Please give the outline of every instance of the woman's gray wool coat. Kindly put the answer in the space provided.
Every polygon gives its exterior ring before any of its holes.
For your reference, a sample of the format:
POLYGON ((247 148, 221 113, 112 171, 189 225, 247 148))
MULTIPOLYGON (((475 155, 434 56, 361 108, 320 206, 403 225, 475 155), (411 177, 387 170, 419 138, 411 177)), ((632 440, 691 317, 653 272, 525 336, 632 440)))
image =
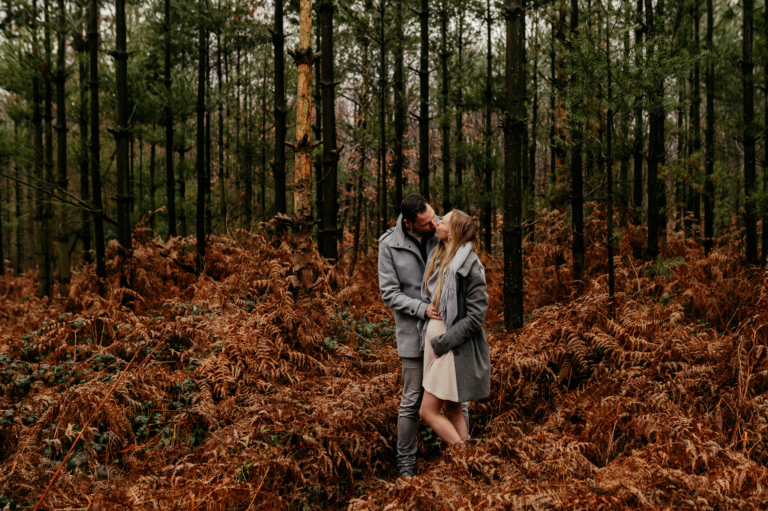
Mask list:
POLYGON ((486 334, 483 326, 488 306, 488 297, 484 271, 477 255, 472 251, 457 273, 457 298, 458 314, 452 326, 446 333, 432 339, 431 344, 433 350, 439 357, 453 349, 455 364, 459 402, 474 401, 486 398, 490 393, 490 357, 486 334))

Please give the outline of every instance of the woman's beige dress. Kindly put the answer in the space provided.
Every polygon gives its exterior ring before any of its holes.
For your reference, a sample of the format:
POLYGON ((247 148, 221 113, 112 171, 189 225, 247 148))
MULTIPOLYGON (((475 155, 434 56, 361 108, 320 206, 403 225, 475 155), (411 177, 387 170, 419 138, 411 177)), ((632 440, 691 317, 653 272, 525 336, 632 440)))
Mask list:
POLYGON ((429 320, 425 337, 423 386, 426 391, 442 400, 459 402, 458 396, 454 355, 452 350, 435 359, 431 344, 431 339, 447 332, 443 320, 429 320))

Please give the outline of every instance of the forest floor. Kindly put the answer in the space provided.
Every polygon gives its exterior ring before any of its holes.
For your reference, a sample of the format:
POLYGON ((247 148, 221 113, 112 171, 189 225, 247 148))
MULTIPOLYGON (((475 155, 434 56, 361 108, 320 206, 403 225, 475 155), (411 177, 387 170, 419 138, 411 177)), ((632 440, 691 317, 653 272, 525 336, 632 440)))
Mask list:
POLYGON ((211 237, 204 277, 194 273, 194 239, 175 239, 165 244, 141 226, 136 231, 133 260, 121 260, 113 243, 108 252, 109 290, 105 299, 97 296, 93 266, 86 266, 73 279, 69 298, 51 301, 35 298, 36 275, 0 278, 0 509, 9 504, 33 507, 53 480, 41 509, 593 509, 600 508, 759 509, 768 501, 768 276, 741 262, 743 232, 735 227, 720 236, 708 258, 699 243, 672 232, 658 261, 635 259, 632 250, 643 245, 643 230, 624 226, 616 236, 616 298, 607 297, 605 215, 597 208, 588 218, 585 291, 579 298, 571 296, 569 231, 560 212, 544 211, 524 246, 526 326, 510 334, 503 330, 502 262, 483 254, 491 303, 485 324, 492 356, 492 390, 489 399, 471 404, 472 442, 466 450, 449 450, 422 426, 417 477, 397 481, 394 454, 401 379, 391 314, 378 295, 375 254, 363 259, 351 279, 346 277, 346 259, 337 267, 316 265, 315 274, 327 277, 314 299, 294 299, 286 284, 292 268, 290 247, 263 226, 255 233, 239 231, 231 238, 211 237), (120 287, 120 273, 130 277, 132 290, 120 287), (77 438, 70 456, 56 477, 57 469, 77 438))

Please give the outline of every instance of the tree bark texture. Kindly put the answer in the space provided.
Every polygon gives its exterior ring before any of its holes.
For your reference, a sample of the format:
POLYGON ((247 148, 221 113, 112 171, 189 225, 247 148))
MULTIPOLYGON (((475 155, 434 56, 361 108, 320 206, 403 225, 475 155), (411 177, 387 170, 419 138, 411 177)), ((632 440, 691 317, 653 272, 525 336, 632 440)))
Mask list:
POLYGON ((402 0, 396 0, 395 25, 396 35, 394 56, 395 60, 394 81, 394 128, 395 132, 394 139, 394 171, 395 189, 394 206, 398 212, 403 199, 403 176, 404 164, 403 139, 405 135, 406 125, 407 106, 405 94, 404 53, 405 37, 403 23, 402 0))
POLYGON ((273 172, 276 213, 287 213, 286 189, 285 152, 286 132, 286 117, 284 71, 285 69, 283 19, 283 0, 275 0, 275 26, 272 36, 275 54, 275 77, 274 81, 275 91, 274 103, 275 139, 273 165, 273 172))
MULTIPOLYGON (((643 120, 642 97, 637 96, 634 101, 634 114, 633 153, 633 198, 634 212, 633 219, 636 226, 642 225, 643 189, 643 148, 644 144, 643 137, 643 120)), ((635 31, 635 63, 638 68, 642 66, 643 25, 642 21, 643 11, 643 0, 637 0, 637 28, 635 31)), ((640 255, 636 252, 635 257, 640 255)))
POLYGON ((198 78, 196 116, 197 126, 196 153, 197 196, 196 205, 196 232, 197 244, 196 265, 198 273, 203 273, 205 264, 205 249, 206 243, 205 220, 206 192, 205 149, 205 105, 206 83, 206 36, 204 15, 205 7, 203 0, 198 0, 198 24, 198 78))
POLYGON ((757 210, 753 195, 756 191, 755 133, 754 120, 753 40, 754 0, 743 0, 743 52, 741 64, 742 72, 744 131, 743 137, 744 147, 744 179, 745 201, 746 251, 746 259, 749 264, 758 264, 757 227, 757 210))
MULTIPOLYGON (((333 19, 335 7, 331 0, 321 0, 320 7, 322 30, 322 55, 321 62, 322 74, 321 83, 323 99, 322 109, 323 113, 323 180, 321 184, 323 191, 323 228, 320 232, 323 239, 322 245, 323 257, 335 261, 337 256, 338 238, 337 221, 338 209, 337 178, 338 153, 336 141, 335 97, 333 19)), ((311 83, 311 67, 307 78, 311 83)), ((303 154, 297 153, 297 159, 303 154)))
MULTIPOLYGON (((58 39, 56 80, 57 116, 56 124, 57 140, 57 187, 65 193, 68 189, 67 160, 67 142, 66 99, 65 89, 66 81, 66 36, 67 32, 66 19, 66 12, 64 0, 58 0, 59 11, 58 22, 58 39)), ((68 220, 67 209, 65 205, 59 205, 57 213, 57 244, 59 275, 59 294, 63 297, 68 297, 69 293, 70 275, 69 224, 68 220)))
POLYGON ((506 0, 506 34, 504 140, 505 164, 503 249, 504 247, 504 317, 506 330, 523 327, 523 284, 521 210, 521 176, 523 131, 527 126, 521 115, 522 111, 523 93, 522 31, 524 11, 520 0, 506 0))
POLYGON ((450 172, 451 161, 450 141, 450 119, 448 107, 449 84, 448 69, 448 60, 450 55, 448 51, 447 42, 448 8, 447 1, 443 0, 440 15, 440 38, 441 50, 440 54, 441 72, 441 117, 443 184, 443 197, 442 206, 444 215, 452 209, 451 195, 450 172))
POLYGON ((420 19, 420 38, 421 44, 419 74, 419 103, 420 107, 418 116, 419 134, 419 175, 420 193, 426 200, 430 202, 430 178, 429 155, 429 41, 429 30, 428 23, 430 14, 428 0, 421 0, 420 9, 417 13, 420 19))
MULTIPOLYGON (((491 140, 492 132, 492 50, 491 33, 492 21, 490 7, 490 0, 486 0, 486 27, 487 43, 486 66, 486 85, 484 98, 485 116, 485 124, 483 132, 484 146, 484 189, 482 207, 483 213, 482 220, 484 248, 490 254, 492 250, 492 181, 493 169, 491 160, 492 156, 491 140)), ((516 40, 514 44, 517 48, 520 42, 516 40)), ((522 54, 518 57, 522 60, 522 54)))
POLYGON ((176 212, 174 166, 174 115, 172 107, 172 83, 171 72, 172 68, 171 49, 171 29, 170 0, 164 0, 164 75, 165 97, 165 140, 166 184, 167 206, 169 237, 177 236, 176 223, 176 212))
POLYGON ((53 194, 55 185, 53 171, 53 133, 52 122, 53 118, 52 109, 53 94, 52 89, 52 53, 49 0, 44 1, 44 45, 45 53, 44 78, 45 92, 44 107, 45 133, 44 166, 45 173, 42 186, 44 190, 43 201, 41 238, 42 244, 42 263, 40 267, 39 288, 39 295, 53 298, 54 284, 53 215, 53 194))
POLYGON ((90 109, 91 125, 90 129, 91 141, 90 151, 91 159, 91 180, 94 211, 93 217, 94 225, 94 237, 96 253, 96 268, 99 281, 98 287, 100 296, 106 293, 106 268, 105 241, 103 220, 104 210, 102 199, 100 163, 99 94, 98 55, 99 34, 98 19, 99 12, 97 0, 90 0, 89 7, 89 22, 88 35, 90 46, 90 62, 89 66, 90 80, 89 86, 90 92, 90 109))
POLYGON ((384 0, 380 0, 379 6, 380 20, 380 31, 379 35, 380 53, 380 78, 379 83, 380 89, 379 100, 379 115, 380 141, 379 145, 382 183, 381 193, 380 214, 381 223, 380 232, 385 232, 388 227, 388 200, 389 194, 387 170, 387 160, 386 155, 387 151, 386 140, 386 117, 388 90, 386 59, 387 51, 385 33, 385 21, 386 5, 384 0))
MULTIPOLYGON (((580 127, 577 126, 572 135, 573 145, 571 163, 571 181, 573 241, 572 246, 573 270, 573 291, 578 295, 583 291, 584 265, 584 224, 583 191, 582 146, 580 127)), ((578 38, 579 22, 578 0, 571 0, 571 18, 570 22, 571 38, 578 38)), ((570 80, 577 80, 574 76, 570 80)))
MULTIPOLYGON (((122 248, 124 256, 130 256, 131 250, 131 242, 129 180, 129 133, 128 118, 127 61, 125 0, 115 0, 115 29, 116 33, 115 50, 112 54, 116 65, 115 73, 116 79, 116 124, 112 132, 115 138, 116 147, 117 205, 118 241, 122 248)), ((123 271, 121 280, 121 284, 128 284, 123 271)))

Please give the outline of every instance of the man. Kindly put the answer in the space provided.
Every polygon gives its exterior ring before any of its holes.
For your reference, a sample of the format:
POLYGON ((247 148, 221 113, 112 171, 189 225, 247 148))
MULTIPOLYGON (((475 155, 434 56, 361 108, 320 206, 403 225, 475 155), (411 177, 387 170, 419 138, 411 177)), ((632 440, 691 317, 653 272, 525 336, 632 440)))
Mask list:
MULTIPOLYGON (((422 381, 423 375, 423 356, 417 324, 420 319, 441 319, 434 306, 421 301, 421 287, 428 255, 439 241, 434 235, 439 219, 425 198, 417 194, 411 194, 403 200, 396 226, 390 229, 380 237, 378 267, 380 291, 385 304, 394 310, 398 354, 401 358, 403 388, 398 420, 397 463, 400 477, 411 477, 414 473, 418 441, 417 437, 420 409, 423 393, 422 381)), ((465 420, 469 424, 466 404, 463 404, 465 420)))

